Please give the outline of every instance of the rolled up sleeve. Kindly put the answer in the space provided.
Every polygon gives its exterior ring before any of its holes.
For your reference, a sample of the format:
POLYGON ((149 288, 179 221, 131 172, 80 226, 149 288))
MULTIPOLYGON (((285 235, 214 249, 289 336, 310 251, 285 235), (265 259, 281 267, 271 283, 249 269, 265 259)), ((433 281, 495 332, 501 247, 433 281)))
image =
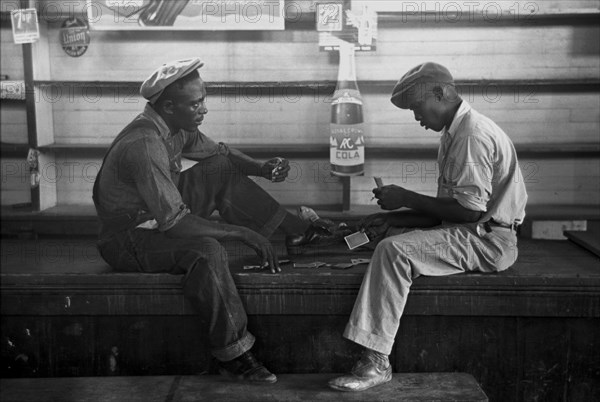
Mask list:
POLYGON ((198 161, 216 155, 229 155, 229 146, 221 142, 217 143, 198 130, 191 132, 182 132, 183 138, 183 146, 182 155, 189 159, 198 161))
POLYGON ((160 231, 165 231, 173 227, 189 212, 176 186, 171 179, 170 169, 168 155, 164 145, 159 138, 150 138, 146 137, 139 140, 129 146, 122 161, 127 166, 122 166, 135 182, 136 187, 150 212, 156 220, 160 231))
POLYGON ((455 199, 464 207, 470 210, 486 212, 488 202, 492 193, 493 161, 494 150, 492 145, 480 138, 472 136, 467 136, 456 140, 460 141, 453 148, 453 153, 449 158, 443 172, 442 189, 445 195, 455 199))

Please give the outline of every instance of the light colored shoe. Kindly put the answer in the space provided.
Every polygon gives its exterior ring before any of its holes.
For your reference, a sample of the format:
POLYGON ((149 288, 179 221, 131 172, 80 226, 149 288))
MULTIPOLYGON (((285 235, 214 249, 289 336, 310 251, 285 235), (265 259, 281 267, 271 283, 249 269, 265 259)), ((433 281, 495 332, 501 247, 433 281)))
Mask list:
POLYGON ((366 359, 360 359, 354 366, 350 374, 335 378, 329 381, 328 386, 336 390, 348 392, 356 392, 363 391, 372 387, 389 382, 392 378, 392 369, 390 364, 385 370, 379 369, 374 363, 366 359))

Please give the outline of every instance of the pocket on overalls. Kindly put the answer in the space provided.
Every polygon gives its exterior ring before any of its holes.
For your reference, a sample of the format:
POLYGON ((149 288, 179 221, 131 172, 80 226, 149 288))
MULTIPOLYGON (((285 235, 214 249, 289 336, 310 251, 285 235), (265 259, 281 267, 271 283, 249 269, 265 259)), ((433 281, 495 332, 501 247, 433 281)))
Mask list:
POLYGON ((103 259, 115 270, 121 272, 142 272, 140 265, 133 252, 128 236, 128 232, 123 232, 107 239, 103 239, 98 242, 97 245, 99 252, 103 259))

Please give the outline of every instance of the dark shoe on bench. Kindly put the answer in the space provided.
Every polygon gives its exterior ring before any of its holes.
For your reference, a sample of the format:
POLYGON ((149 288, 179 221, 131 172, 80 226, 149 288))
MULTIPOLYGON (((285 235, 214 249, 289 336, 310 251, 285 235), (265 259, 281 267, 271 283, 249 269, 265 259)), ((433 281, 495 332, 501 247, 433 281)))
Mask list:
POLYGON ((254 355, 249 351, 232 360, 225 362, 219 362, 219 370, 221 374, 230 378, 240 381, 244 381, 259 384, 275 383, 277 381, 277 377, 266 369, 261 363, 257 361, 254 355))
POLYGON ((318 221, 313 222, 304 234, 287 235, 285 241, 288 254, 293 255, 302 254, 306 248, 332 245, 343 241, 343 237, 351 233, 347 226, 338 225, 337 227, 333 222, 319 219, 318 221))

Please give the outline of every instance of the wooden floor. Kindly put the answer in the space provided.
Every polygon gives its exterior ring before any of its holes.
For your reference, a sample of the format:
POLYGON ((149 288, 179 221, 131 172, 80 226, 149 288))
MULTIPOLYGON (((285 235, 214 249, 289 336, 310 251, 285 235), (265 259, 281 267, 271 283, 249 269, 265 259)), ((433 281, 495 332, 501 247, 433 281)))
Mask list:
POLYGON ((337 374, 328 374, 280 375, 277 383, 272 385, 254 385, 234 382, 219 376, 106 377, 68 378, 6 379, 0 380, 1 388, 0 394, 2 402, 45 402, 49 401, 74 402, 156 402, 231 401, 263 402, 272 401, 384 401, 443 402, 447 401, 476 402, 486 402, 488 398, 471 375, 463 373, 407 373, 393 375, 393 379, 388 383, 360 393, 346 393, 328 389, 327 384, 329 379, 334 378, 337 374))

